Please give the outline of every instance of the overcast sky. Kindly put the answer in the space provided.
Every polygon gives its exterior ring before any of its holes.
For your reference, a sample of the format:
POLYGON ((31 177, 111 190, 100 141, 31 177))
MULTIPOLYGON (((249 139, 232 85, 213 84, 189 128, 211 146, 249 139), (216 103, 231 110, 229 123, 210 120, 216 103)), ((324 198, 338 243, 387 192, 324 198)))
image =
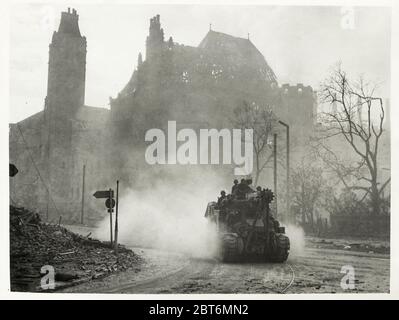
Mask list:
MULTIPOLYGON (((380 94, 385 97, 389 97, 390 75, 390 8, 354 8, 354 29, 342 29, 343 14, 340 7, 217 6, 157 5, 97 5, 75 5, 79 15, 81 34, 86 36, 88 45, 86 77, 86 105, 104 107, 108 106, 109 96, 115 97, 128 81, 137 63, 138 52, 145 52, 145 40, 148 33, 149 19, 156 14, 161 14, 161 22, 167 40, 171 35, 175 42, 193 46, 197 46, 209 30, 210 22, 213 30, 245 38, 250 34, 250 39, 261 52, 276 74, 280 84, 287 83, 293 84, 302 83, 317 89, 319 84, 327 75, 329 68, 340 60, 347 71, 355 76, 362 74, 373 81, 379 83, 381 88, 380 94)), ((66 6, 34 5, 15 5, 11 11, 10 24, 10 122, 19 121, 43 109, 43 104, 47 88, 48 48, 53 31, 58 29, 61 11, 66 11, 66 6)))

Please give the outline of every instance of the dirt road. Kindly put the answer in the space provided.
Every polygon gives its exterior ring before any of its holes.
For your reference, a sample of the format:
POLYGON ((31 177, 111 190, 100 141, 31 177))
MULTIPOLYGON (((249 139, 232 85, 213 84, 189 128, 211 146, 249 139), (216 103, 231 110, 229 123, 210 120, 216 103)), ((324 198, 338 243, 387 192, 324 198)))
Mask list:
POLYGON ((132 248, 144 257, 144 261, 138 273, 137 270, 112 275, 106 278, 66 289, 62 292, 124 293, 302 293, 385 292, 389 292, 389 255, 379 254, 320 248, 306 248, 302 254, 291 256, 286 264, 248 263, 223 264, 211 259, 202 259, 190 257, 180 254, 160 251, 152 249, 132 248), (355 288, 351 290, 342 290, 341 285, 341 279, 346 275, 340 272, 343 266, 350 266, 354 267, 355 288))

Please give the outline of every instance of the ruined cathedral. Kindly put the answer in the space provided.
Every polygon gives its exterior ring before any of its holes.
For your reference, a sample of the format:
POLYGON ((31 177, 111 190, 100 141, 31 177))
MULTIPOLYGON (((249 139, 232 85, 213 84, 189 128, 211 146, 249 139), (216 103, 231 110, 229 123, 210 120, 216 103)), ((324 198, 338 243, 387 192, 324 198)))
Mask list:
MULTIPOLYGON (((140 144, 144 146, 145 131, 151 128, 166 128, 168 120, 174 120, 182 128, 230 128, 234 108, 246 102, 272 105, 278 118, 290 125, 291 132, 295 132, 292 143, 299 143, 312 134, 316 113, 315 93, 310 86, 279 84, 276 76, 262 54, 250 40, 210 30, 197 47, 187 46, 176 42, 172 37, 166 38, 158 15, 150 19, 149 33, 147 37, 145 57, 139 54, 137 66, 127 84, 115 97, 110 99, 110 109, 99 108, 85 105, 85 74, 87 41, 80 31, 78 22, 79 16, 75 9, 62 12, 59 28, 53 34, 49 49, 47 94, 42 111, 10 126, 10 161, 18 167, 19 173, 10 180, 10 195, 12 204, 40 212, 42 218, 52 221, 60 217, 67 222, 82 222, 91 224, 101 219, 105 213, 104 204, 92 198, 93 191, 111 187, 109 182, 121 178, 138 182, 143 167, 137 167, 136 163, 143 162, 144 152, 128 152, 140 144)), ((139 181, 142 185, 148 181, 139 181)))

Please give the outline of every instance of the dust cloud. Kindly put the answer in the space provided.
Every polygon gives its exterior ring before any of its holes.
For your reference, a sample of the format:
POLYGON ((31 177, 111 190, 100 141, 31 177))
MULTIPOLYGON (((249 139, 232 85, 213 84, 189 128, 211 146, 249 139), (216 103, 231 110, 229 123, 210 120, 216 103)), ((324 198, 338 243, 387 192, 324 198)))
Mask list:
POLYGON ((293 225, 294 224, 289 224, 285 226, 286 230, 286 233, 290 240, 290 250, 289 259, 293 257, 299 256, 304 254, 305 246, 305 234, 303 229, 299 226, 293 225))
MULTIPOLYGON (((216 236, 215 227, 209 224, 204 215, 208 202, 216 200, 225 183, 215 183, 215 174, 208 178, 207 173, 196 175, 197 179, 188 176, 183 179, 160 179, 153 184, 151 188, 138 189, 134 188, 130 189, 120 198, 119 209, 119 233, 118 242, 130 246, 138 246, 188 254, 194 257, 208 258, 213 256, 216 249, 216 236), (213 181, 208 187, 207 181, 213 181)), ((95 236, 103 240, 109 240, 110 229, 109 224, 109 216, 101 222, 95 236)))
MULTIPOLYGON (((159 249, 165 251, 182 253, 199 258, 209 258, 214 257, 217 246, 217 237, 214 225, 209 224, 204 215, 208 202, 217 200, 221 190, 228 191, 229 183, 220 178, 214 173, 204 170, 199 170, 195 173, 187 171, 166 178, 160 171, 158 178, 147 179, 140 176, 140 181, 151 181, 148 187, 140 187, 124 190, 119 202, 119 231, 118 242, 127 246, 159 249)), ((286 231, 291 243, 290 257, 304 254, 305 240, 304 231, 300 227, 293 225, 286 225, 286 231)), ((99 239, 109 241, 110 236, 109 215, 98 226, 94 236, 99 239)))

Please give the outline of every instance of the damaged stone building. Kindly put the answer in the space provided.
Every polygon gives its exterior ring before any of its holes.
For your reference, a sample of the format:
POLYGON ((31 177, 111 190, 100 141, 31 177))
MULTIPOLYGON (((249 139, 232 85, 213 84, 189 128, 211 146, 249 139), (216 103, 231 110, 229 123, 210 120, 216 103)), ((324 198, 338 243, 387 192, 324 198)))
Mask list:
POLYGON ((80 34, 77 11, 69 10, 62 13, 59 30, 54 32, 50 46, 47 94, 43 111, 15 124, 10 124, 10 162, 18 166, 19 174, 10 181, 11 202, 36 210, 49 219, 58 219, 62 214, 64 221, 79 222, 83 211, 84 221, 91 224, 105 215, 104 204, 92 198, 93 191, 110 187, 109 183, 121 177, 137 181, 139 174, 134 166, 134 161, 143 161, 144 153, 131 153, 126 151, 140 143, 144 146, 144 132, 151 128, 165 128, 168 120, 175 120, 179 126, 196 129, 203 128, 230 128, 234 108, 246 102, 272 105, 277 116, 290 125, 291 132, 295 132, 293 143, 303 141, 312 133, 316 115, 316 104, 315 93, 311 87, 300 84, 293 86, 287 84, 279 85, 275 74, 261 53, 250 40, 210 30, 197 47, 188 46, 175 42, 171 36, 166 41, 159 14, 150 20, 149 34, 146 40, 145 58, 139 53, 137 66, 127 84, 110 102, 111 110, 85 106, 86 38, 80 34))
MULTIPOLYGON (((97 159, 97 163, 85 167, 86 190, 90 191, 93 185, 102 185, 96 168, 107 170, 106 160, 108 152, 106 146, 109 142, 105 129, 109 120, 109 110, 102 108, 97 108, 84 105, 85 93, 86 49, 86 38, 80 34, 78 22, 79 17, 76 11, 70 9, 66 12, 62 12, 59 28, 53 34, 49 49, 48 79, 47 90, 43 111, 33 115, 15 124, 10 124, 9 138, 10 162, 16 165, 20 172, 10 182, 10 190, 11 204, 22 206, 39 212, 46 218, 50 220, 57 219, 62 215, 64 221, 79 221, 82 208, 83 167, 86 163, 88 158, 97 159)), ((86 206, 86 221, 90 221, 95 215, 95 202, 94 207, 86 206)), ((86 203, 91 203, 89 198, 86 203)))
POLYGON ((127 129, 137 128, 149 122, 165 126, 167 120, 173 119, 180 123, 198 123, 207 127, 222 128, 231 126, 230 119, 235 107, 244 104, 242 102, 274 105, 276 114, 292 125, 294 130, 304 137, 312 130, 316 108, 314 92, 311 87, 300 84, 293 86, 286 84, 279 86, 275 74, 255 45, 249 40, 210 30, 197 47, 186 46, 175 42, 171 36, 168 40, 164 40, 164 31, 161 27, 159 14, 150 20, 149 34, 146 41, 146 57, 144 61, 140 52, 138 59, 137 67, 128 83, 115 99, 111 99, 111 115, 114 120, 125 120, 127 129))

